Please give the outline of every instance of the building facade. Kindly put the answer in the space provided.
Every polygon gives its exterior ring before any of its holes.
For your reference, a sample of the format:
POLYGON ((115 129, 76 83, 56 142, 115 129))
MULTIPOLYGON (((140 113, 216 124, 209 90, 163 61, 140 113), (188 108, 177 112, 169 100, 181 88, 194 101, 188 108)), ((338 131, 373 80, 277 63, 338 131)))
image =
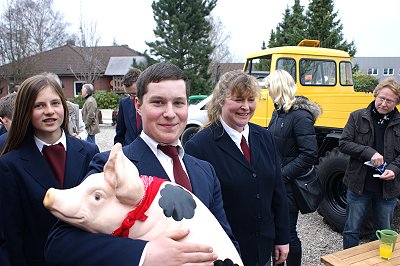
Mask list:
POLYGON ((373 76, 379 80, 383 80, 384 78, 391 77, 395 77, 400 83, 400 57, 354 57, 352 60, 353 67, 356 65, 358 65, 360 71, 369 75, 373 76))

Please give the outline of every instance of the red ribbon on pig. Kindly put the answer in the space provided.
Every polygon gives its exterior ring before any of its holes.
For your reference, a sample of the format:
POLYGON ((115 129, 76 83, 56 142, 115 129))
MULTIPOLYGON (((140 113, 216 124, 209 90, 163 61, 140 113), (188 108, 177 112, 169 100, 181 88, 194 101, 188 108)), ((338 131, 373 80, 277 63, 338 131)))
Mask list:
POLYGON ((111 235, 123 237, 128 237, 130 228, 133 226, 136 220, 144 221, 147 219, 147 215, 145 213, 148 209, 157 194, 162 183, 166 181, 166 180, 157 177, 141 175, 140 177, 144 184, 145 192, 144 196, 136 208, 128 213, 127 217, 123 221, 120 227, 113 231, 111 235))

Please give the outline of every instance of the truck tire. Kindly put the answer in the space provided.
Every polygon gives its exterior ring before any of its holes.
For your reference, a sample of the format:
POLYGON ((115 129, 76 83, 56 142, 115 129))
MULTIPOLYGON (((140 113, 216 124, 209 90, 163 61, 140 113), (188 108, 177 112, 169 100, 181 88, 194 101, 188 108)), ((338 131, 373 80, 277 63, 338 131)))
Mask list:
POLYGON ((181 142, 183 146, 184 146, 186 142, 194 136, 197 132, 199 128, 200 127, 193 126, 191 127, 186 128, 182 134, 181 138, 181 142))
MULTIPOLYGON (((326 153, 325 157, 320 158, 319 163, 316 168, 317 174, 321 181, 324 191, 324 200, 319 204, 318 213, 324 218, 324 222, 331 226, 334 231, 341 233, 343 232, 345 222, 347 201, 346 198, 347 187, 342 183, 347 165, 349 161, 349 156, 342 153, 336 147, 331 151, 326 153)), ((370 236, 373 228, 373 219, 372 206, 370 206, 367 214, 361 227, 360 237, 370 236)))
POLYGON ((344 227, 346 212, 346 194, 347 188, 342 182, 347 165, 349 161, 349 156, 342 153, 336 147, 331 151, 326 153, 324 157, 320 158, 319 163, 316 168, 317 173, 320 179, 324 192, 324 197, 318 208, 319 214, 324 217, 324 221, 332 227, 336 232, 342 232, 344 227))

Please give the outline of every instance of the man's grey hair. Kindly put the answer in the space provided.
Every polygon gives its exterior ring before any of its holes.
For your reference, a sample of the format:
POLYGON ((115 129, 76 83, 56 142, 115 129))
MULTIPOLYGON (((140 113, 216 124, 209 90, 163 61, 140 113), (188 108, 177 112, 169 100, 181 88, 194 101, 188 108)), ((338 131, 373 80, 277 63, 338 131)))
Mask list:
POLYGON ((5 96, 0 99, 0 117, 4 118, 5 117, 11 120, 13 119, 13 112, 15 107, 16 95, 18 94, 14 93, 12 93, 5 96))
POLYGON ((92 95, 94 91, 94 88, 92 84, 85 84, 84 83, 83 88, 85 88, 88 95, 92 95))

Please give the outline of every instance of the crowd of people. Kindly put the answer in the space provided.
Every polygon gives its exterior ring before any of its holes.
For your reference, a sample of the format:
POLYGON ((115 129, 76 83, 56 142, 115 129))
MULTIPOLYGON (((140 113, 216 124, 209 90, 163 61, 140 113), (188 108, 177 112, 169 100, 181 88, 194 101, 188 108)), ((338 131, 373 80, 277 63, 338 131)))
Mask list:
MULTIPOLYGON (((171 63, 157 63, 143 70, 131 69, 124 75, 123 83, 127 97, 120 100, 114 143, 122 143, 124 155, 138 168, 140 174, 159 177, 180 184, 198 197, 216 218, 237 249, 245 265, 280 265, 301 266, 302 244, 297 232, 299 209, 294 198, 290 180, 306 174, 317 161, 318 147, 314 125, 322 111, 318 104, 297 93, 295 81, 289 73, 283 70, 275 70, 264 80, 275 109, 267 129, 250 122, 254 114, 261 88, 255 78, 239 70, 230 71, 222 75, 214 88, 208 108, 208 123, 183 146, 179 138, 186 126, 188 115, 189 81, 183 70, 171 63), (178 162, 184 178, 174 170, 178 162), (170 149, 179 159, 171 158, 170 149)), ((61 80, 53 73, 42 73, 24 80, 18 91, 0 99, 0 119, 5 131, 0 137, 0 265, 212 265, 217 258, 211 247, 207 245, 180 241, 190 233, 184 229, 165 233, 150 241, 87 232, 57 220, 42 204, 45 193, 51 187, 67 189, 79 185, 87 175, 102 172, 110 152, 98 152, 95 135, 99 133, 98 109, 92 84, 83 84, 82 96, 86 99, 82 109, 65 99, 61 80)), ((343 233, 343 249, 358 245, 361 223, 371 203, 374 211, 374 229, 389 229, 400 188, 398 177, 400 170, 400 115, 396 107, 400 102, 400 85, 393 79, 389 78, 380 82, 374 91, 375 100, 365 108, 352 112, 338 144, 341 151, 351 157, 344 179, 347 189, 346 223, 343 233)))

